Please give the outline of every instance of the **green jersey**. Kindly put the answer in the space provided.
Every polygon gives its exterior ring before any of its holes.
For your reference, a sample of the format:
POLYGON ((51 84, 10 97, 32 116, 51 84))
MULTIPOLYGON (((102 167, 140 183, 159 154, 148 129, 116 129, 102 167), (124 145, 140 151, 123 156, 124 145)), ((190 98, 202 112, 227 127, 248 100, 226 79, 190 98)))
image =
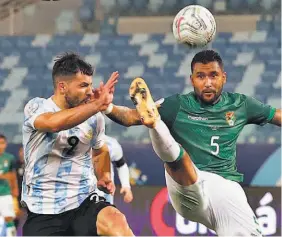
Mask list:
MULTIPOLYGON (((14 170, 14 167, 15 157, 11 154, 4 152, 0 157, 0 175, 10 172, 14 170)), ((0 178, 0 196, 9 195, 11 194, 11 191, 10 186, 8 180, 0 178)))
POLYGON ((218 102, 213 105, 207 105, 203 104, 198 100, 193 92, 185 95, 174 95, 166 98, 159 109, 159 112, 163 121, 168 127, 173 137, 186 151, 190 156, 196 166, 201 170, 215 173, 228 179, 240 182, 243 181, 243 175, 237 171, 236 162, 236 142, 240 133, 245 125, 252 124, 264 125, 272 119, 275 113, 275 109, 258 101, 251 97, 236 93, 231 93, 223 92, 218 102))

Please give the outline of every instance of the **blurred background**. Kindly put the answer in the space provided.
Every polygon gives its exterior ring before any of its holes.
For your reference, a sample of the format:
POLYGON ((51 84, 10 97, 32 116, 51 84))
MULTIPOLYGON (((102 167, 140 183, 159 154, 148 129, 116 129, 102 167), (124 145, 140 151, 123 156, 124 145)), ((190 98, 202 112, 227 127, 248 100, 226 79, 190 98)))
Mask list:
MULTIPOLYGON (((21 127, 23 119, 23 108, 27 101, 34 97, 51 97, 53 88, 51 74, 54 56, 65 51, 73 51, 82 55, 87 61, 95 66, 96 72, 93 78, 94 84, 107 80, 111 72, 118 70, 120 74, 120 80, 115 93, 114 104, 133 106, 128 96, 129 84, 134 77, 141 76, 146 79, 155 100, 177 93, 186 93, 193 89, 189 81, 191 59, 198 50, 192 50, 182 45, 176 44, 171 31, 171 24, 176 13, 182 8, 191 4, 199 4, 209 9, 215 16, 217 23, 217 37, 208 47, 217 50, 222 56, 228 77, 228 81, 225 87, 226 91, 242 93, 256 98, 277 108, 281 108, 281 0, 70 0, 50 1, 28 0, 0 0, 0 132, 7 136, 9 145, 7 150, 17 157, 22 140, 21 127)), ((116 204, 126 215, 136 235, 213 235, 205 227, 182 219, 176 214, 168 203, 162 164, 152 151, 147 129, 141 126, 126 128, 118 125, 107 119, 107 134, 116 138, 122 144, 131 174, 131 182, 135 198, 132 204, 124 204, 119 196, 116 197, 116 204)), ((242 132, 238 141, 238 169, 245 174, 244 187, 251 205, 258 216, 265 235, 281 235, 281 129, 270 125, 262 127, 248 125, 242 132)))

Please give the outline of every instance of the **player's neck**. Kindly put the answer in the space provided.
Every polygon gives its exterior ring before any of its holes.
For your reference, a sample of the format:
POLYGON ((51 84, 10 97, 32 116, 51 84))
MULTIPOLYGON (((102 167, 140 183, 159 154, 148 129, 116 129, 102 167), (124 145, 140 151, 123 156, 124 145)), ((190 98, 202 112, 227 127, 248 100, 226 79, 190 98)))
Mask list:
POLYGON ((201 105, 206 106, 213 106, 217 104, 220 100, 221 98, 221 94, 214 102, 210 103, 206 103, 197 96, 196 97, 196 98, 201 105))
POLYGON ((219 97, 211 104, 213 105, 217 104, 220 100, 221 99, 221 95, 219 95, 219 97))
POLYGON ((65 100, 66 99, 61 97, 61 96, 54 94, 51 98, 54 103, 62 110, 67 109, 69 109, 69 107, 65 100))

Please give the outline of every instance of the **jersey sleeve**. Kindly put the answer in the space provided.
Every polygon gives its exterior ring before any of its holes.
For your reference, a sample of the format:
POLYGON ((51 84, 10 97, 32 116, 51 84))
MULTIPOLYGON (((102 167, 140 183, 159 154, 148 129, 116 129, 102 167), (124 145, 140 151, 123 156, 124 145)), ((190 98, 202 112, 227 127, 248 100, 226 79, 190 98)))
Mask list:
POLYGON ((111 144, 108 145, 111 161, 112 162, 116 162, 122 159, 123 157, 123 151, 121 146, 116 139, 111 139, 111 144))
POLYGON ((105 121, 103 115, 101 113, 97 113, 99 114, 96 114, 97 123, 96 130, 94 135, 96 138, 94 146, 93 144, 93 149, 100 149, 105 143, 105 121))
POLYGON ((180 102, 177 94, 163 99, 161 99, 155 103, 160 105, 160 107, 158 109, 159 112, 162 120, 167 126, 169 129, 172 128, 173 125, 180 107, 180 102))
POLYGON ((269 105, 264 104, 252 97, 247 97, 246 100, 246 109, 247 123, 250 124, 255 124, 263 126, 264 125, 273 119, 276 109, 272 107, 269 105))
POLYGON ((24 126, 32 129, 35 130, 34 123, 35 119, 40 115, 49 112, 53 112, 52 111, 50 108, 48 112, 48 109, 44 106, 44 103, 45 99, 43 98, 38 98, 38 97, 29 101, 26 105, 24 109, 24 126))

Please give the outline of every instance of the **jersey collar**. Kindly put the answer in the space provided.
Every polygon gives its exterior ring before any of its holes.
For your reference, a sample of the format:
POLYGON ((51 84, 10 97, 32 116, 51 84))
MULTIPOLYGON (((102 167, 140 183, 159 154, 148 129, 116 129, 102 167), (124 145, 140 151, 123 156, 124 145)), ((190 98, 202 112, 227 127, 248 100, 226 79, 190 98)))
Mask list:
POLYGON ((56 104, 53 100, 52 97, 50 97, 47 99, 48 101, 51 105, 56 111, 60 111, 61 110, 56 104))
POLYGON ((203 108, 210 108, 214 107, 221 106, 223 100, 222 93, 219 97, 213 104, 206 104, 199 100, 195 93, 196 92, 192 92, 196 102, 203 108))

